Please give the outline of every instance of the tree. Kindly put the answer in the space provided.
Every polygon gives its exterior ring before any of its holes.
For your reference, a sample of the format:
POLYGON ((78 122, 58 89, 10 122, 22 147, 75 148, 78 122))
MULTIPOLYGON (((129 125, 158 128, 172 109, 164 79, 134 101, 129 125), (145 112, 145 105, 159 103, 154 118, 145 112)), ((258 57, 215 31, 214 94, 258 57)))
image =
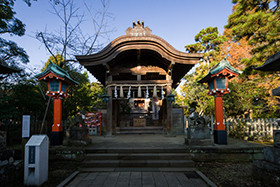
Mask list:
MULTIPOLYGON (((273 72, 262 72, 254 70, 250 67, 262 65, 269 56, 280 50, 279 41, 280 26, 279 19, 279 0, 263 0, 253 1, 235 0, 234 2, 233 12, 228 19, 228 23, 225 27, 227 31, 226 34, 231 40, 239 44, 244 42, 248 43, 249 55, 245 52, 245 58, 241 59, 241 64, 244 68, 244 72, 239 82, 250 85, 250 88, 254 87, 254 90, 258 90, 263 95, 257 94, 258 101, 262 106, 262 110, 258 110, 257 115, 264 113, 277 116, 276 109, 280 104, 279 99, 272 96, 271 91, 278 86, 279 73, 273 72)), ((243 92, 247 92, 246 88, 243 92)))
POLYGON ((202 29, 195 37, 195 40, 197 43, 185 46, 187 52, 190 53, 204 53, 204 59, 208 65, 209 67, 210 59, 212 59, 212 61, 217 61, 216 57, 220 54, 221 47, 220 49, 221 44, 223 44, 227 37, 219 35, 217 27, 207 27, 206 29, 202 29))
POLYGON ((243 38, 246 38, 252 48, 251 55, 252 53, 252 58, 246 59, 245 63, 249 66, 258 66, 262 64, 268 57, 280 50, 279 39, 280 41, 280 25, 279 18, 280 14, 279 5, 279 0, 256 0, 254 1, 238 0, 231 1, 235 4, 233 8, 233 12, 228 18, 228 24, 224 27, 230 30, 230 35, 234 40, 239 41, 243 38))
POLYGON ((214 102, 212 97, 207 96, 207 84, 200 84, 196 82, 206 75, 209 69, 213 66, 218 63, 218 58, 221 51, 221 47, 226 40, 226 36, 219 35, 217 27, 210 27, 201 30, 195 37, 195 40, 197 43, 185 46, 187 53, 204 53, 204 59, 195 70, 193 73, 189 74, 184 77, 186 81, 184 85, 180 88, 183 95, 182 101, 190 107, 197 107, 197 112, 201 115, 208 115, 213 114, 214 108, 214 102))
POLYGON ((81 55, 86 55, 91 54, 99 50, 102 43, 99 43, 99 37, 106 37, 109 32, 112 32, 107 30, 108 24, 108 18, 112 18, 108 12, 109 0, 101 0, 101 10, 92 13, 92 8, 84 0, 83 5, 87 10, 89 14, 93 28, 94 33, 88 34, 84 34, 82 25, 86 20, 86 15, 80 12, 80 7, 75 4, 74 0, 60 0, 58 4, 53 3, 52 6, 53 13, 58 17, 62 24, 60 28, 54 33, 46 31, 37 33, 37 39, 41 41, 45 46, 52 56, 56 59, 54 54, 58 53, 62 55, 64 62, 60 64, 61 68, 66 62, 74 62, 76 61, 74 56, 78 54, 81 55))
POLYGON ((182 87, 181 85, 181 95, 182 93, 183 97, 178 99, 183 102, 189 107, 197 108, 196 109, 197 113, 200 115, 205 115, 203 114, 209 115, 213 114, 214 104, 214 98, 212 97, 207 96, 207 92, 208 90, 206 86, 197 82, 194 78, 195 74, 191 74, 185 76, 186 81, 182 87))
MULTIPOLYGON (((25 25, 17 18, 15 16, 16 13, 13 11, 14 1, 15 0, 1 0, 0 3, 0 34, 8 34, 20 36, 23 36, 25 32, 25 25)), ((24 49, 19 47, 16 43, 12 41, 8 41, 2 38, 0 38, 0 63, 7 65, 11 65, 16 66, 17 62, 28 63, 29 61, 28 56, 24 49)), ((30 2, 29 0, 25 0, 25 1, 30 7, 30 2)))
POLYGON ((45 101, 42 96, 40 90, 34 81, 29 79, 19 81, 17 84, 9 84, 11 83, 2 84, 1 87, 2 97, 0 97, 0 120, 7 119, 12 119, 16 121, 21 121, 23 115, 30 115, 36 119, 43 119, 43 117, 45 106, 45 101))

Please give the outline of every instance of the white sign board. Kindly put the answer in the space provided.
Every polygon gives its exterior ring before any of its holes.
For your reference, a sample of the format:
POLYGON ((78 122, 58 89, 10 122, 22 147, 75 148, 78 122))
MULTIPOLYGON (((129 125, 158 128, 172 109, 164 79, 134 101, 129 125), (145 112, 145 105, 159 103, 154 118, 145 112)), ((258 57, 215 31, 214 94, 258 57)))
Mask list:
POLYGON ((28 138, 30 135, 30 115, 23 115, 22 120, 22 138, 28 138))
POLYGON ((49 152, 49 138, 45 135, 33 135, 26 144, 25 147, 24 168, 24 185, 27 186, 39 186, 48 180, 48 164, 49 156, 48 158, 49 152))

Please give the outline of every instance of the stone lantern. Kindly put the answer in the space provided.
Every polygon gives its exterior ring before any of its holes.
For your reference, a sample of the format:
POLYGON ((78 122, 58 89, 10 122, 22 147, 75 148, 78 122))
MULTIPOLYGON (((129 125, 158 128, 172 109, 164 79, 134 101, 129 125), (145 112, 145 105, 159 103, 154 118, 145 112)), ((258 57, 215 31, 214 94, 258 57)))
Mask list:
POLYGON ((62 99, 66 98, 70 95, 67 92, 69 84, 70 85, 75 85, 79 83, 70 78, 69 74, 64 70, 50 61, 50 62, 47 67, 44 71, 34 76, 40 81, 41 80, 48 82, 48 90, 46 94, 54 99, 53 121, 52 132, 51 130, 50 139, 51 145, 62 145, 63 139, 63 128, 61 123, 62 113, 62 99))
POLYGON ((171 103, 175 102, 175 95, 171 94, 167 96, 167 101, 171 103))
POLYGON ((102 100, 104 103, 108 103, 110 99, 110 96, 106 94, 104 95, 102 95, 102 100))
POLYGON ((237 76, 242 72, 232 67, 226 59, 225 57, 223 60, 219 62, 219 63, 209 70, 208 74, 200 80, 197 82, 202 83, 208 83, 209 90, 207 94, 210 96, 214 96, 215 98, 215 116, 216 122, 214 128, 214 143, 219 144, 227 144, 227 133, 225 128, 225 124, 223 122, 223 107, 222 96, 225 94, 230 93, 230 88, 229 90, 228 85, 229 79, 233 78, 237 76))

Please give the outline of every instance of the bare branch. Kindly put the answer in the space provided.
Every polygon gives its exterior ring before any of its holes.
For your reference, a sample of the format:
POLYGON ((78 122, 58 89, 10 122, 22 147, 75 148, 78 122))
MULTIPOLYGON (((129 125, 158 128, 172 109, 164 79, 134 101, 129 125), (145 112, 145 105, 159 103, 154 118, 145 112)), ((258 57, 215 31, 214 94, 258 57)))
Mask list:
POLYGON ((37 34, 37 37, 41 37, 45 46, 49 52, 54 58, 56 60, 56 64, 58 64, 57 60, 55 56, 49 48, 45 39, 42 32, 41 32, 37 34))

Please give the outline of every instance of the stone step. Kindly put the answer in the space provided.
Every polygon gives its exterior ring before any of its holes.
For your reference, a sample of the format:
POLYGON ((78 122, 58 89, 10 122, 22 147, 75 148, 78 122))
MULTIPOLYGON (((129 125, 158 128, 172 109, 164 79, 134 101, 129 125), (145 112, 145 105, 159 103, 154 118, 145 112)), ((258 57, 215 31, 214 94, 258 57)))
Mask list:
POLYGON ((142 131, 144 130, 139 130, 137 131, 120 131, 115 133, 118 134, 163 134, 163 131, 158 130, 154 131, 148 130, 142 131))
POLYGON ((94 153, 186 153, 190 151, 184 147, 145 147, 117 147, 105 148, 99 147, 101 148, 89 148, 85 149, 85 151, 87 154, 94 153))
POLYGON ((182 172, 197 171, 197 168, 191 167, 170 167, 116 167, 110 168, 112 167, 102 167, 100 168, 97 167, 93 168, 79 168, 79 172, 87 172, 85 173, 92 172, 182 172))
POLYGON ((88 161, 84 161, 81 165, 82 168, 92 168, 109 167, 113 168, 120 167, 194 167, 195 165, 194 161, 190 160, 92 160, 88 161))
POLYGON ((163 134, 163 127, 151 126, 153 127, 122 127, 115 129, 117 130, 117 134, 163 134))
POLYGON ((187 153, 92 153, 87 155, 84 159, 88 161, 91 160, 188 160, 192 159, 192 155, 191 155, 187 153))

